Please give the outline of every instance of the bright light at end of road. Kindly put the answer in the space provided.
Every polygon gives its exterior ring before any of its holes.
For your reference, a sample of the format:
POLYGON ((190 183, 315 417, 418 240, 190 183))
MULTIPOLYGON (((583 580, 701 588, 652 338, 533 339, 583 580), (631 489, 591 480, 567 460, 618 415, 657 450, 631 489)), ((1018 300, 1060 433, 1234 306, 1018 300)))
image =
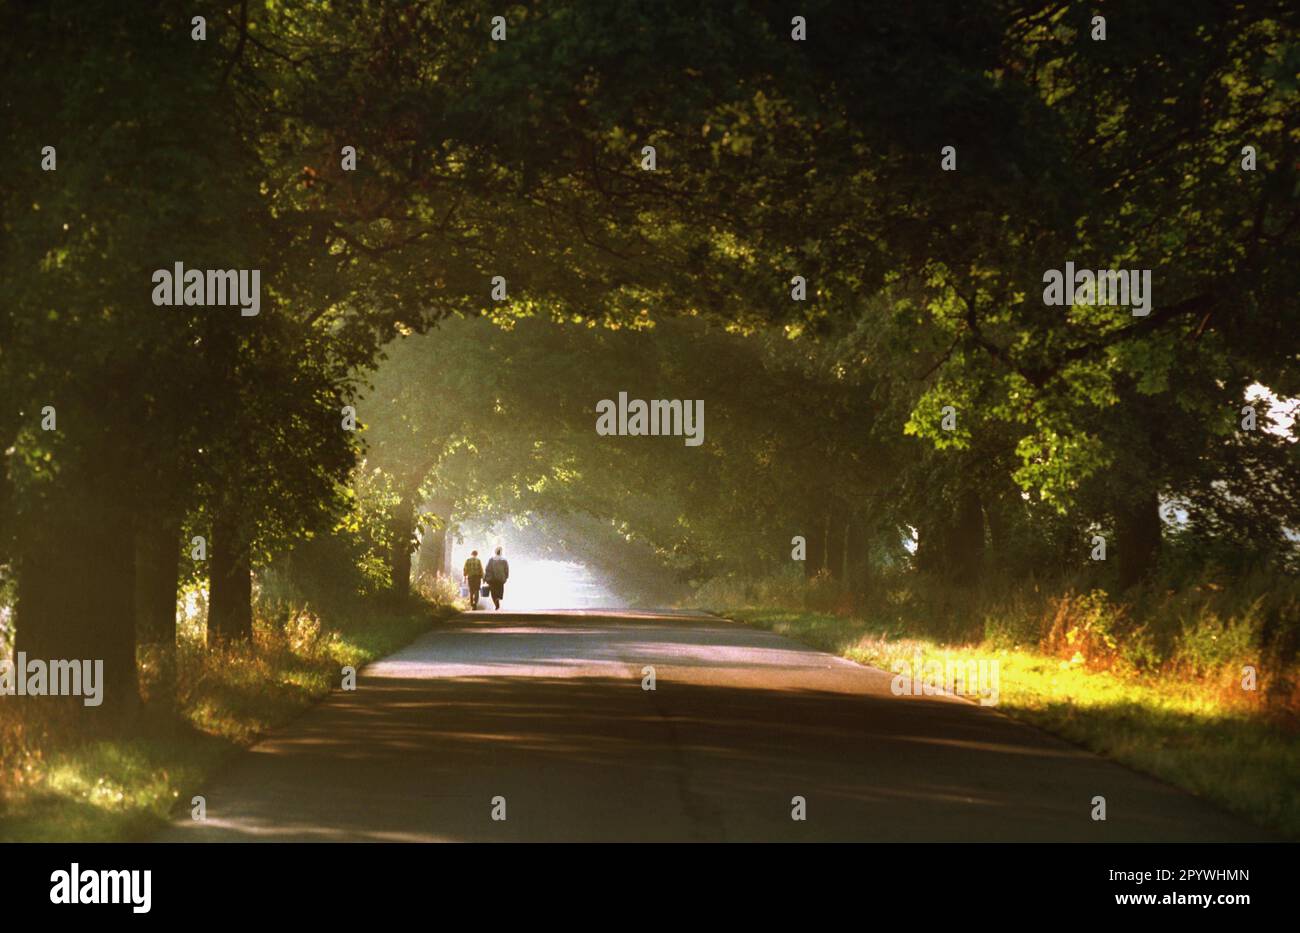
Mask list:
MULTIPOLYGON (((625 604, 598 580, 585 564, 534 557, 524 553, 511 552, 507 544, 503 555, 509 561, 510 578, 505 588, 502 610, 623 608, 625 604)), ((467 540, 465 544, 454 544, 452 552, 452 568, 459 584, 461 569, 471 550, 476 548, 485 566, 493 548, 473 544, 467 540)), ((479 611, 493 611, 490 598, 482 598, 479 611)))

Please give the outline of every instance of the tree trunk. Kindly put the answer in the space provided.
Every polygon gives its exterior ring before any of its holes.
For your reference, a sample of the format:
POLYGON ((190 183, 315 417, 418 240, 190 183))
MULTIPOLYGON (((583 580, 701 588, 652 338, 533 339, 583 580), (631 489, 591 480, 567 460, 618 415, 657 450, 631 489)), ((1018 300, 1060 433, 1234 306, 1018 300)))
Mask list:
POLYGON ((450 562, 448 535, 451 524, 451 513, 454 503, 450 500, 443 497, 433 497, 427 501, 426 508, 433 514, 435 524, 424 531, 417 552, 417 576, 421 579, 433 580, 439 574, 450 575, 450 562))
POLYGON ((933 525, 923 523, 916 525, 916 547, 914 555, 914 562, 917 570, 925 573, 936 572, 942 569, 942 554, 943 548, 937 524, 933 525))
POLYGON ((421 537, 417 553, 417 577, 424 579, 432 579, 439 574, 445 573, 447 533, 445 524, 437 527, 427 529, 421 537))
POLYGON ((954 582, 964 585, 971 585, 978 581, 983 566, 984 550, 984 519, 979 491, 973 487, 966 487, 961 492, 953 526, 947 542, 946 562, 952 573, 954 582))
POLYGON ((390 555, 390 567, 391 577, 390 590, 395 598, 403 600, 409 597, 413 546, 415 534, 415 492, 411 491, 403 494, 395 511, 390 529, 391 550, 390 555))
POLYGON ((161 646, 170 652, 175 649, 176 637, 177 599, 180 571, 180 521, 166 520, 137 530, 135 538, 136 568, 135 594, 137 625, 137 641, 143 645, 161 646))
POLYGON ((1015 520, 1017 508, 1023 504, 1019 496, 1019 489, 1004 475, 998 479, 993 489, 984 491, 984 512, 989 542, 990 558, 1002 567, 1008 566, 1009 556, 1012 552, 1012 540, 1013 528, 1017 527, 1015 520))
POLYGON ((828 515, 826 539, 827 540, 826 565, 831 577, 837 581, 843 579, 843 571, 845 556, 845 536, 837 521, 833 521, 828 515))
POLYGON ((818 571, 825 570, 833 564, 832 548, 831 521, 831 516, 828 512, 823 515, 820 533, 822 543, 820 551, 821 561, 818 571))
POLYGON ((815 527, 811 528, 805 536, 805 543, 806 551, 803 565, 805 578, 812 579, 821 570, 825 562, 825 535, 819 518, 815 527))
MULTIPOLYGON (((12 505, 13 500, 11 483, 4 468, 0 466, 0 564, 7 563, 10 556, 8 552, 11 542, 7 525, 11 517, 12 505)), ((6 449, 0 446, 0 450, 6 449)))
POLYGON ((944 521, 934 519, 918 528, 917 547, 914 564, 921 572, 946 574, 952 583, 968 585, 977 581, 983 566, 984 552, 984 518, 979 491, 972 486, 966 486, 958 492, 953 514, 944 521))
POLYGON ((216 516, 212 530, 212 539, 209 543, 209 594, 208 627, 209 642, 229 642, 252 639, 252 611, 251 564, 248 550, 238 530, 238 522, 229 512, 216 516))
POLYGON ((1159 555, 1162 539, 1162 520, 1160 516, 1158 491, 1151 487, 1121 507, 1116 514, 1116 541, 1115 554, 1119 561, 1119 585, 1122 591, 1142 581, 1154 567, 1159 555))
POLYGON ((871 536, 868 531, 868 525, 858 514, 849 518, 846 524, 846 581, 855 588, 863 587, 870 575, 871 551, 871 536))
POLYGON ((847 583, 850 578, 850 560, 852 539, 851 535, 852 527, 852 521, 845 521, 844 525, 842 558, 841 571, 841 577, 847 583))
POLYGON ((29 660, 56 661, 92 661, 102 661, 102 679, 93 684, 100 694, 100 705, 87 707, 83 700, 89 684, 82 680, 83 698, 68 700, 70 708, 111 720, 125 718, 137 708, 139 700, 136 659, 134 589, 134 555, 129 509, 117 504, 105 505, 98 501, 80 501, 74 506, 66 500, 35 521, 29 521, 21 538, 15 650, 24 652, 29 660))

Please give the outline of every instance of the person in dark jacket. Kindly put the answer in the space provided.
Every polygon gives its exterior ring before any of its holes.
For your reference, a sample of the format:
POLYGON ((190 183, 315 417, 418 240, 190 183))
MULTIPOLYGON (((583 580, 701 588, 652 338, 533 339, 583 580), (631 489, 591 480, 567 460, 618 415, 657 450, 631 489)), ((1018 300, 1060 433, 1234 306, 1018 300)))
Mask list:
POLYGON ((477 609, 480 593, 480 588, 484 574, 484 568, 478 557, 477 550, 473 550, 463 566, 463 573, 468 585, 471 609, 477 609))
POLYGON ((489 559, 486 568, 485 580, 489 586, 491 595, 494 605, 494 609, 499 609, 503 594, 504 587, 509 575, 509 564, 502 556, 502 547, 498 546, 493 557, 489 559))

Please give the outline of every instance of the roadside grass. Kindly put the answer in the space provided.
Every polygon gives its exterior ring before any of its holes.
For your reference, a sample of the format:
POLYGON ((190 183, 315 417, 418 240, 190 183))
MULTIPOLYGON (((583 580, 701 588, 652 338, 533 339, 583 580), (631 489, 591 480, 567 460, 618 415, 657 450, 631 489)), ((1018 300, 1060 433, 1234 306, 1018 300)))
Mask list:
POLYGON ((162 828, 181 799, 187 802, 211 773, 270 729, 288 722, 338 686, 343 665, 357 668, 399 649, 437 621, 455 614, 457 607, 418 602, 399 608, 371 599, 330 614, 328 626, 308 611, 286 610, 258 616, 253 645, 209 652, 191 638, 182 637, 176 656, 174 677, 164 676, 144 658, 141 675, 146 701, 137 717, 112 737, 85 734, 58 712, 36 711, 31 704, 0 706, 0 841, 113 841, 141 839, 162 828))
POLYGON ((1069 660, 1026 649, 998 647, 992 640, 969 643, 906 636, 891 626, 870 623, 864 619, 805 610, 727 607, 718 614, 774 632, 858 662, 894 672, 896 660, 912 661, 918 651, 926 662, 998 660, 999 677, 997 709, 1056 734, 1076 744, 1181 787, 1267 829, 1300 839, 1300 742, 1291 724, 1265 713, 1258 704, 1231 701, 1231 693, 1212 680, 1163 674, 1088 669, 1078 654, 1069 660))

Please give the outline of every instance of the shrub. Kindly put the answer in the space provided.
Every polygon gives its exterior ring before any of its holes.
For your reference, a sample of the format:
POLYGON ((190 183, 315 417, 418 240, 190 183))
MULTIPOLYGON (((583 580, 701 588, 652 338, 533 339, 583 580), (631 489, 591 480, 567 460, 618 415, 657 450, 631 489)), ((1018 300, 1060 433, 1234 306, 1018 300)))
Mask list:
POLYGON ((733 577, 711 581, 699 589, 694 603, 718 610, 754 608, 814 612, 864 620, 859 629, 890 633, 890 637, 931 639, 949 644, 985 643, 994 647, 1033 649, 1077 666, 1129 675, 1154 675, 1195 682, 1227 702, 1268 706, 1274 712, 1293 717, 1300 709, 1300 581, 1286 575, 1258 572, 1245 578, 1205 579, 1191 586, 1181 577, 1155 580, 1117 600, 1103 588, 1081 588, 1087 576, 1025 581, 987 575, 978 588, 954 588, 943 579, 904 569, 879 576, 855 594, 823 573, 807 580, 797 568, 769 578, 751 581, 733 577), (1246 664, 1258 671, 1259 690, 1246 692, 1240 685, 1246 664))
POLYGON ((1125 607, 1115 605, 1104 590, 1094 590, 1085 594, 1066 593, 1054 601, 1055 607, 1051 623, 1040 645, 1047 653, 1094 670, 1109 670, 1123 657, 1119 647, 1120 634, 1125 625, 1125 607))
POLYGON ((459 581, 445 574, 438 573, 431 576, 426 574, 417 576, 414 586, 415 593, 422 599, 435 605, 448 605, 459 604, 460 598, 460 586, 459 581))

